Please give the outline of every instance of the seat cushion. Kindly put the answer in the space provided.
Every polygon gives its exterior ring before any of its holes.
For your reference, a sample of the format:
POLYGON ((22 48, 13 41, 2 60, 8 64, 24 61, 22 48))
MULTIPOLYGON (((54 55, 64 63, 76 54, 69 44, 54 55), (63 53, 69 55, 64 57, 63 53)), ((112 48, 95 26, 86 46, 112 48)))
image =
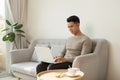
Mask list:
POLYGON ((39 63, 35 62, 25 62, 21 63, 13 64, 11 66, 11 70, 14 71, 24 74, 32 76, 35 76, 36 78, 36 68, 39 63))

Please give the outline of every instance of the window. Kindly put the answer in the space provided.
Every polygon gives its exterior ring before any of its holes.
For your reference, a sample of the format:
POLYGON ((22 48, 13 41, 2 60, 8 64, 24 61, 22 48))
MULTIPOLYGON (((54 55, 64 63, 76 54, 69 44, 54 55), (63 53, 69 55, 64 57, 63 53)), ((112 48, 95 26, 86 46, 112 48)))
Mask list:
POLYGON ((4 29, 5 25, 5 0, 0 0, 0 73, 6 70, 4 69, 6 68, 5 65, 5 51, 6 53, 5 48, 5 44, 6 46, 5 42, 2 41, 2 36, 3 32, 2 34, 1 30, 4 29))
POLYGON ((1 30, 3 29, 5 25, 4 21, 5 17, 5 10, 4 1, 6 0, 0 0, 0 44, 3 43, 1 38, 2 36, 1 30))

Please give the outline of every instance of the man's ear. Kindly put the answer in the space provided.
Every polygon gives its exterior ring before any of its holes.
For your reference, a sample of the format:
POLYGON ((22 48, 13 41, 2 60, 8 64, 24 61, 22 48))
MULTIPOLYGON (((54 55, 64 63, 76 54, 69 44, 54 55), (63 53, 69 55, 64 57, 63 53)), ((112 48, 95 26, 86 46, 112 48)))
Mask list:
POLYGON ((76 23, 79 28, 80 23, 76 23))

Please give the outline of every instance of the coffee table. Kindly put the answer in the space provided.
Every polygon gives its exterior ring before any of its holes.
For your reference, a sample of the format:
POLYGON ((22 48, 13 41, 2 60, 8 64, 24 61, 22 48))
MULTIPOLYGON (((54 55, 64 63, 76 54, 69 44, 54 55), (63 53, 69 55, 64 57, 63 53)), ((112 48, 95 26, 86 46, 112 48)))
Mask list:
POLYGON ((84 73, 81 71, 77 72, 77 75, 75 76, 70 76, 66 75, 67 71, 67 69, 57 69, 55 70, 49 70, 38 73, 37 78, 37 80, 84 80, 84 73))

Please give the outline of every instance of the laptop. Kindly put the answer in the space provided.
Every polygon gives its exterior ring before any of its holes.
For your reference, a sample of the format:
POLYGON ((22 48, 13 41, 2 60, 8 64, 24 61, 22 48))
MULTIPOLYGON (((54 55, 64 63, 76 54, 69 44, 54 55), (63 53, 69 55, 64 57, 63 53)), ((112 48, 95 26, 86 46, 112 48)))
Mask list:
POLYGON ((39 61, 47 62, 48 63, 57 63, 53 61, 55 60, 54 59, 50 49, 47 47, 37 47, 39 46, 35 47, 35 51, 39 61))

